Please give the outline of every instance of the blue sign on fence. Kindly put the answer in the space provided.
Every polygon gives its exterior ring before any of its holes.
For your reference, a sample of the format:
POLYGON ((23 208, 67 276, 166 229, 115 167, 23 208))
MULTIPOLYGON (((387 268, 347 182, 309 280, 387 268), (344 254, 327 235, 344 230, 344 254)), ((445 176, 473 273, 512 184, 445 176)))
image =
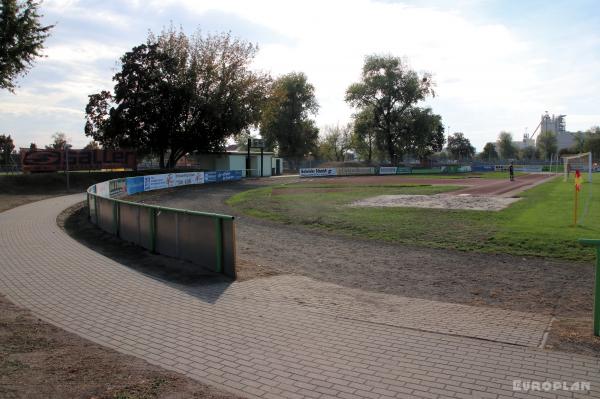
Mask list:
POLYGON ((472 167, 472 171, 477 172, 492 172, 495 170, 495 166, 493 165, 473 165, 472 167))
POLYGON ((243 177, 242 176, 241 170, 231 170, 227 171, 216 171, 216 182, 231 181, 239 180, 243 177))
POLYGON ((125 180, 127 180, 127 194, 130 195, 144 191, 144 177, 142 176, 137 176, 135 177, 129 177, 125 180))
POLYGON ((211 172, 204 172, 204 182, 207 183, 213 183, 217 182, 217 172, 213 171, 209 171, 211 172))

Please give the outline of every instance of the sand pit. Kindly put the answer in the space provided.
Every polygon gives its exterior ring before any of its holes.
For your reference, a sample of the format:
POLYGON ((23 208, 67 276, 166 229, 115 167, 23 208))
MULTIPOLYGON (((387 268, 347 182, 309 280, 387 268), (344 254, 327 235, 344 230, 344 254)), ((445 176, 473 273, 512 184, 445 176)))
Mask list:
POLYGON ((439 194, 434 195, 382 195, 361 200, 350 204, 350 206, 357 207, 408 207, 423 208, 446 209, 469 210, 500 211, 521 198, 516 198, 481 196, 439 194))

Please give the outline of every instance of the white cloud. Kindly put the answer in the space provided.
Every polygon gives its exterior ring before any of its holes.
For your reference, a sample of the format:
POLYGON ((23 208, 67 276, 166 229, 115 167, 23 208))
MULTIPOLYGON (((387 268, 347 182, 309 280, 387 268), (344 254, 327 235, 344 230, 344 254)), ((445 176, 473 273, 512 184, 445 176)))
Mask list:
MULTIPOLYGON (((321 106, 318 119, 320 125, 346 122, 353 111, 343 101, 345 89, 359 78, 364 56, 375 53, 390 54, 407 58, 415 70, 432 72, 437 83, 437 97, 427 101, 453 131, 463 131, 479 149, 487 141, 493 141, 500 130, 510 130, 518 137, 527 126, 531 132, 543 111, 567 113, 567 128, 575 130, 582 124, 598 124, 600 81, 596 74, 600 66, 598 34, 588 34, 551 43, 522 31, 466 13, 470 4, 481 5, 479 1, 466 0, 452 11, 431 7, 418 7, 400 3, 364 0, 344 1, 307 0, 302 2, 277 1, 211 0, 167 0, 144 2, 130 0, 121 3, 126 10, 144 10, 146 15, 156 15, 164 26, 171 21, 175 24, 216 11, 290 39, 284 41, 273 39, 261 43, 255 65, 276 75, 293 71, 304 71, 314 85, 321 106)), ((40 88, 27 88, 19 95, 24 101, 0 96, 0 107, 30 111, 38 104, 43 108, 62 107, 65 101, 76 99, 84 105, 88 94, 110 87, 111 71, 99 69, 99 63, 117 59, 122 53, 145 37, 146 28, 156 25, 156 21, 140 21, 134 14, 119 13, 117 7, 91 7, 74 0, 49 0, 43 4, 51 11, 84 21, 106 19, 109 28, 129 32, 116 40, 101 40, 84 35, 76 40, 66 39, 49 45, 47 62, 56 68, 72 68, 76 73, 59 81, 44 83, 42 90, 55 90, 53 95, 37 93, 40 88)), ((185 26, 190 33, 196 26, 185 26)))

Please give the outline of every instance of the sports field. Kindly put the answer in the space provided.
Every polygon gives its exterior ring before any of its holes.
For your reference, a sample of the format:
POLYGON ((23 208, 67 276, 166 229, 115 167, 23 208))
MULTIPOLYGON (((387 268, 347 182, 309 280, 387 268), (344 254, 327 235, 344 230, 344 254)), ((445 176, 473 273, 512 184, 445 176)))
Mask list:
MULTIPOLYGON (((574 186, 572 181, 564 183, 561 176, 517 194, 521 200, 498 212, 483 211, 410 208, 372 208, 347 206, 354 201, 380 195, 411 194, 433 194, 456 191, 464 192, 464 187, 457 185, 465 179, 449 179, 442 185, 438 175, 434 185, 406 183, 407 178, 403 178, 402 183, 392 183, 390 179, 382 179, 382 185, 361 182, 361 178, 327 179, 313 179, 309 182, 264 187, 239 193, 229 199, 228 204, 248 215, 289 224, 297 224, 352 236, 420 246, 505 254, 539 256, 575 260, 592 260, 594 252, 577 244, 578 237, 600 237, 600 225, 597 221, 600 210, 600 203, 593 198, 600 198, 600 182, 584 183, 580 195, 580 224, 573 228, 573 208, 574 186)), ((501 183, 510 187, 510 182, 501 183)))

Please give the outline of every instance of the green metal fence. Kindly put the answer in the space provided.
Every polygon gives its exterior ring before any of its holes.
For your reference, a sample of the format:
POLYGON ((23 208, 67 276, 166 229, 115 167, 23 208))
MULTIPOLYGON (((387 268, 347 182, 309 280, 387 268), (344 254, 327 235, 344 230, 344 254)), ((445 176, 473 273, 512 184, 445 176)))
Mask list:
POLYGON ((236 274, 235 237, 235 225, 233 216, 179 209, 138 203, 115 198, 104 197, 95 193, 95 187, 91 186, 87 193, 87 201, 90 220, 101 229, 126 241, 136 244, 153 252, 185 260, 213 271, 235 278, 236 274))

